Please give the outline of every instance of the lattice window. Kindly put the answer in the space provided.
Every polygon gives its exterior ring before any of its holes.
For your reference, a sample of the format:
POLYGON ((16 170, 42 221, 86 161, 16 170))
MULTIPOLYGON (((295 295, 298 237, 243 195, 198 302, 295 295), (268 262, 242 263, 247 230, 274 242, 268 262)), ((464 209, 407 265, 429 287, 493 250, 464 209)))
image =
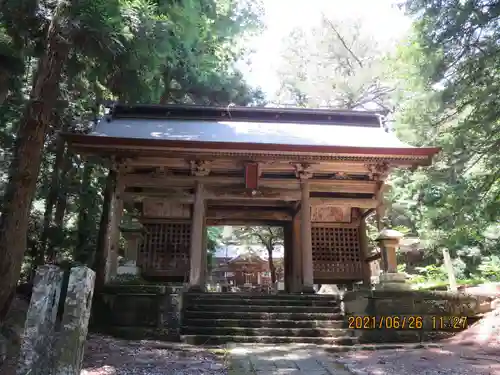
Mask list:
POLYGON ((139 249, 138 265, 145 270, 167 270, 178 271, 179 275, 189 268, 189 259, 190 243, 191 227, 190 223, 145 223, 146 234, 139 249))
POLYGON ((362 263, 358 228, 352 227, 348 228, 330 227, 313 227, 311 235, 312 239, 312 247, 314 270, 320 277, 337 278, 359 278, 362 274, 362 263))

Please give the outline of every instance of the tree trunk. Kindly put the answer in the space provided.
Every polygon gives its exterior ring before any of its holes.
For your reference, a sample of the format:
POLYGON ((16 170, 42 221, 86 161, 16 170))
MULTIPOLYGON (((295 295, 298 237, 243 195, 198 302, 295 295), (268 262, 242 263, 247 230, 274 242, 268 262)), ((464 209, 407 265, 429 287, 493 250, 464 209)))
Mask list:
MULTIPOLYGON (((36 189, 36 183, 40 168, 41 159, 45 136, 59 92, 61 75, 63 68, 68 57, 69 45, 61 37, 58 25, 61 8, 67 5, 60 1, 48 29, 47 42, 44 54, 40 60, 30 99, 20 122, 13 154, 13 159, 11 163, 0 225, 0 291, 0 310, 8 312, 8 300, 16 286, 19 278, 24 255, 26 248, 26 238, 30 208, 36 189)), ((5 316, 0 316, 0 322, 4 320, 5 316)))
POLYGON ((268 260, 271 277, 271 281, 273 285, 273 287, 276 282, 276 271, 272 257, 273 249, 267 248, 268 254, 268 260))
POLYGON ((63 230, 64 218, 66 210, 67 204, 67 196, 73 181, 75 177, 76 171, 73 166, 73 155, 68 149, 65 154, 64 159, 62 165, 62 169, 60 177, 60 190, 59 192, 54 215, 54 226, 55 230, 59 232, 63 230))
POLYGON ((91 235, 89 219, 89 205, 94 202, 89 202, 89 189, 94 169, 91 163, 85 161, 85 164, 82 175, 82 180, 80 188, 79 206, 77 224, 77 230, 78 236, 76 250, 75 259, 84 263, 92 262, 93 254, 89 253, 88 241, 91 235))
POLYGON ((0 105, 2 105, 7 97, 9 93, 9 73, 0 71, 0 105))
POLYGON ((95 288, 97 292, 101 290, 105 283, 106 277, 106 265, 108 254, 109 235, 108 230, 112 216, 111 209, 113 205, 113 199, 116 186, 117 176, 116 171, 110 170, 107 177, 105 189, 103 195, 103 202, 101 218, 99 226, 98 239, 94 263, 94 270, 96 274, 95 288))
MULTIPOLYGON (((43 224, 43 229, 40 240, 39 255, 43 260, 45 258, 45 254, 49 254, 50 260, 54 260, 53 257, 54 253, 53 249, 47 251, 47 244, 49 237, 54 231, 53 214, 53 210, 58 198, 58 193, 60 186, 60 171, 62 168, 64 159, 65 143, 64 139, 60 136, 58 134, 55 147, 55 159, 49 185, 50 185, 49 191, 46 200, 43 224)), ((64 133, 68 128, 67 123, 64 123, 61 129, 64 133)), ((37 262, 39 266, 41 264, 37 262)))

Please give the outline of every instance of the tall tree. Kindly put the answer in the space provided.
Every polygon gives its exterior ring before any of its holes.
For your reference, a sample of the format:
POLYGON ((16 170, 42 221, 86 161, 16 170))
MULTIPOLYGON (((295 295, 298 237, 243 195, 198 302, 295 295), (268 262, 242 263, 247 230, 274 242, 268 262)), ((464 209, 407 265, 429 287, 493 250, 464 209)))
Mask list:
POLYGON ((394 176, 392 221, 408 226, 422 238, 427 249, 426 256, 439 260, 440 248, 448 247, 454 257, 461 257, 466 264, 468 276, 475 272, 479 264, 492 254, 498 254, 500 239, 498 222, 500 203, 500 173, 498 152, 500 124, 499 96, 500 92, 500 54, 498 21, 500 16, 500 1, 454 1, 410 0, 402 4, 415 21, 412 38, 402 45, 397 56, 396 70, 398 81, 396 128, 402 137, 416 145, 430 144, 442 147, 442 151, 431 167, 412 173, 399 172, 394 176))
POLYGON ((40 223, 40 210, 31 210, 31 202, 46 204, 47 210, 45 223, 53 221, 54 231, 45 231, 44 238, 28 233, 34 248, 45 248, 48 252, 57 249, 68 259, 80 258, 76 249, 83 250, 77 243, 79 237, 75 224, 81 220, 63 220, 66 215, 75 219, 73 212, 79 212, 82 218, 80 229, 87 226, 92 239, 89 243, 97 243, 98 224, 107 171, 100 167, 86 168, 80 159, 65 151, 61 168, 59 154, 63 147, 52 147, 56 142, 56 134, 62 123, 76 131, 86 132, 95 114, 96 97, 130 102, 159 102, 165 87, 162 78, 167 71, 172 75, 167 102, 198 102, 218 104, 251 104, 263 100, 260 92, 247 86, 232 66, 245 52, 243 35, 259 28, 259 10, 250 1, 214 0, 201 4, 195 1, 161 3, 152 0, 114 1, 69 1, 49 2, 29 0, 22 3, 6 0, 0 8, 0 54, 21 62, 18 69, 12 64, 0 66, 0 77, 9 81, 8 91, 1 85, 0 96, 5 99, 0 107, 1 135, 0 146, 10 154, 10 177, 6 186, 0 228, 0 306, 5 307, 18 279, 26 247, 28 218, 40 223), (51 180, 44 176, 58 176, 59 183, 54 215, 54 191, 48 195, 51 180), (60 236, 55 247, 51 237, 60 236), (79 199, 82 191, 88 192, 85 199, 79 199), (64 121, 53 121, 55 113, 64 121), (16 139, 16 147, 12 148, 12 139, 16 139), (39 177, 40 167, 45 172, 39 177))
POLYGON ((277 272, 273 258, 273 253, 276 249, 277 246, 283 246, 284 242, 284 227, 266 226, 253 226, 251 227, 235 227, 232 232, 231 239, 232 242, 238 242, 247 245, 255 244, 264 247, 267 254, 272 284, 276 283, 277 279, 277 272))
POLYGON ((388 100, 392 89, 385 81, 385 73, 384 60, 387 49, 363 29, 361 20, 357 19, 343 21, 323 16, 319 25, 315 25, 311 29, 303 28, 294 29, 286 38, 282 54, 282 62, 278 69, 281 85, 275 101, 281 104, 295 105, 313 107, 328 107, 340 109, 358 109, 389 110, 388 100))

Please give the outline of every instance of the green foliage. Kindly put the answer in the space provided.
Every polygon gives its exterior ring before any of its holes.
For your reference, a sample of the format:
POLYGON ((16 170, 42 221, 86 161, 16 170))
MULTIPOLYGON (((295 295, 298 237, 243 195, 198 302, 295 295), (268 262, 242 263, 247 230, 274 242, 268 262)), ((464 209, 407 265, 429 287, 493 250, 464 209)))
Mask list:
POLYGON ((491 256, 484 259, 478 267, 478 269, 483 277, 489 280, 494 281, 500 281, 500 256, 491 256))
POLYGON ((283 245, 284 239, 284 231, 283 227, 265 226, 252 226, 250 227, 234 227, 230 238, 225 239, 225 241, 242 244, 243 245, 258 245, 262 246, 271 254, 277 245, 283 245))
POLYGON ((442 247, 448 248, 453 258, 459 257, 464 264, 461 271, 467 278, 477 273, 483 258, 500 254, 500 244, 498 234, 498 220, 500 216, 500 173, 498 153, 500 126, 500 70, 500 55, 498 19, 500 10, 496 2, 412 0, 404 2, 405 8, 414 19, 413 32, 409 39, 401 45, 393 59, 396 110, 394 117, 396 130, 401 138, 416 146, 438 146, 443 149, 430 167, 410 172, 397 172, 391 177, 392 191, 389 198, 393 202, 389 216, 392 225, 404 224, 421 238, 427 260, 439 260, 442 247))
POLYGON ((223 234, 223 227, 207 227, 207 250, 210 252, 215 252, 216 248, 221 245, 223 234))
POLYGON ((223 227, 207 227, 207 263, 210 269, 214 266, 214 261, 215 253, 218 247, 222 244, 223 238, 223 227))
POLYGON ((282 60, 278 70, 280 81, 280 89, 274 100, 281 105, 296 105, 302 107, 329 107, 339 109, 370 109, 387 110, 388 101, 392 88, 386 85, 384 59, 386 48, 378 43, 363 27, 363 22, 359 19, 333 19, 323 16, 319 24, 309 29, 304 27, 295 29, 283 40, 282 60))
MULTIPOLYGON (((26 105, 38 68, 38 59, 46 49, 48 26, 53 19, 60 36, 69 43, 70 47, 59 85, 59 105, 54 110, 54 118, 46 139, 40 175, 28 230, 28 247, 23 271, 28 278, 32 267, 44 257, 42 239, 46 236, 50 249, 56 252, 58 261, 74 260, 91 265, 94 261, 107 170, 93 160, 83 160, 65 147, 57 149, 57 135, 60 130, 87 133, 96 119, 103 114, 102 101, 111 99, 131 103, 191 103, 215 105, 254 105, 263 103, 263 96, 260 90, 248 86, 235 64, 247 54, 246 39, 261 30, 261 1, 225 0, 162 2, 151 0, 85 0, 61 3, 59 7, 47 2, 5 0, 0 8, 0 151, 0 191, 4 186, 17 126, 26 105), (51 202, 48 197, 53 185, 56 189, 55 201, 51 202)), ((208 245, 212 254, 221 236, 216 229, 209 229, 208 245)), ((133 206, 125 206, 127 212, 134 212, 133 206)))
POLYGON ((423 267, 416 267, 416 269, 419 273, 419 276, 413 278, 413 282, 423 282, 427 280, 438 281, 443 281, 447 280, 447 273, 443 265, 438 266, 436 265, 430 265, 423 267))

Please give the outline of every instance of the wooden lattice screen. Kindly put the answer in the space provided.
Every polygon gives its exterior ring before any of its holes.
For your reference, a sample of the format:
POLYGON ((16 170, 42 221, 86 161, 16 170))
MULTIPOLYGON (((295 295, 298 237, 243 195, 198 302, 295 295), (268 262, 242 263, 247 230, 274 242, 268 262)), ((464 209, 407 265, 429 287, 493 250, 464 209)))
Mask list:
POLYGON ((352 280, 362 280, 362 263, 359 236, 359 232, 357 227, 332 227, 314 226, 312 229, 312 246, 314 273, 315 279, 327 281, 352 280))
POLYGON ((151 275, 185 277, 189 269, 189 257, 191 226, 189 222, 184 223, 143 223, 146 233, 142 242, 139 248, 138 263, 144 273, 151 275))

